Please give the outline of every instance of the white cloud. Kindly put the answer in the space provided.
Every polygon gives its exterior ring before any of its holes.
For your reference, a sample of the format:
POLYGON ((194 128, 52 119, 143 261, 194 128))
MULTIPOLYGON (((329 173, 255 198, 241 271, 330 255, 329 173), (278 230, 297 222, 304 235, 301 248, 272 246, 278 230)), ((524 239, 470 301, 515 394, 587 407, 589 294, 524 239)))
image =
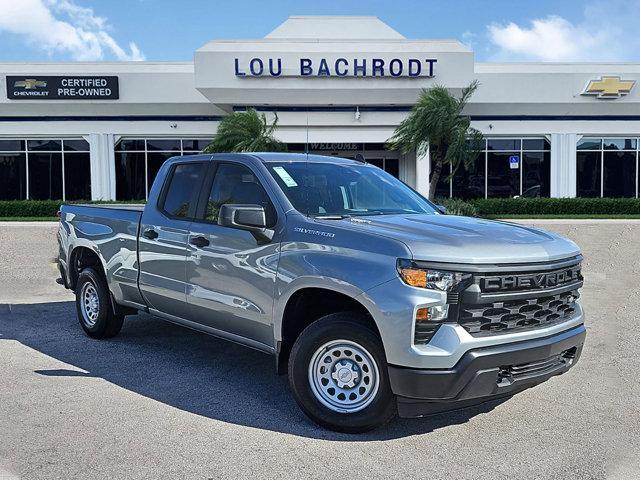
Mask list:
POLYGON ((24 37, 30 46, 46 51, 50 55, 58 53, 69 55, 73 60, 84 61, 102 60, 106 58, 114 58, 118 60, 144 60, 144 55, 134 42, 129 43, 127 52, 109 33, 109 26, 106 19, 95 15, 94 10, 76 4, 71 0, 0 0, 0 31, 24 37))
POLYGON ((609 61, 638 60, 639 56, 640 40, 636 32, 637 28, 636 21, 640 12, 640 1, 636 0, 631 1, 609 0, 604 5, 595 3, 586 5, 581 19, 574 23, 560 16, 552 15, 532 20, 528 26, 521 26, 511 22, 505 24, 493 23, 487 27, 488 36, 493 48, 492 60, 574 61, 609 61))

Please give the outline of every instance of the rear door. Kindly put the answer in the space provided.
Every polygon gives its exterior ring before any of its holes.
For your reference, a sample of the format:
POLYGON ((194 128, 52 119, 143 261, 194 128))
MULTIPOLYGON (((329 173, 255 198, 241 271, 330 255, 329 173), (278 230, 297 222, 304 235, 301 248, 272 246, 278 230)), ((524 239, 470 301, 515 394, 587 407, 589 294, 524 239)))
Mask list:
POLYGON ((183 163, 174 163, 163 167, 159 175, 165 174, 165 180, 159 192, 152 192, 151 199, 158 198, 157 204, 148 204, 142 216, 139 246, 140 277, 139 281, 140 289, 149 307, 159 313, 175 317, 186 318, 186 256, 191 223, 195 215, 198 199, 209 163, 188 161, 183 163))
POLYGON ((187 299, 190 309, 191 320, 209 328, 239 336, 272 347, 273 343, 272 313, 279 245, 279 226, 284 224, 284 215, 278 215, 272 201, 256 171, 244 164, 225 161, 212 163, 213 179, 208 182, 210 188, 206 187, 206 208, 201 208, 200 218, 192 222, 188 248, 187 269, 188 292, 187 299), (221 204, 256 204, 265 207, 268 226, 275 231, 273 239, 269 244, 259 241, 248 231, 218 225, 218 212, 221 204))

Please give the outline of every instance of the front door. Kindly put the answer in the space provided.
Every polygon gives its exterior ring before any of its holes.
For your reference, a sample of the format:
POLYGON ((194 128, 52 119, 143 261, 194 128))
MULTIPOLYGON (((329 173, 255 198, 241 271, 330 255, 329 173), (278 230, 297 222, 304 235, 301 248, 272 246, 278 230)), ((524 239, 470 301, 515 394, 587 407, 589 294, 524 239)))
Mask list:
POLYGON ((187 301, 190 308, 191 320, 209 328, 239 336, 273 347, 272 313, 278 255, 278 244, 277 237, 270 243, 265 244, 246 231, 217 225, 219 208, 224 204, 250 204, 263 206, 267 214, 267 224, 274 227, 278 220, 274 206, 255 172, 242 163, 223 162, 214 166, 215 172, 206 208, 199 219, 192 222, 187 255, 187 301))
POLYGON ((186 264, 187 248, 191 222, 195 214, 198 199, 208 162, 191 162, 173 164, 167 171, 167 176, 159 196, 158 205, 147 205, 142 218, 139 245, 140 276, 139 281, 140 289, 149 308, 161 314, 182 318, 186 318, 186 264))

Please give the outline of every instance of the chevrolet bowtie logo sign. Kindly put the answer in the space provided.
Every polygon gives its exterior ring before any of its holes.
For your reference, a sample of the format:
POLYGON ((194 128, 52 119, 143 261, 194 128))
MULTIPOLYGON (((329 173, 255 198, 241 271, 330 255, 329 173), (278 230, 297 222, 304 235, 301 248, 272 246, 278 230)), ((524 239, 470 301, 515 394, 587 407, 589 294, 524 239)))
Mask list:
POLYGON ((635 85, 635 81, 631 80, 623 80, 618 76, 603 76, 597 80, 590 80, 585 89, 582 95, 597 95, 597 98, 608 99, 618 98, 629 93, 635 85))
POLYGON ((43 88, 47 86, 47 83, 48 82, 34 79, 27 79, 23 80, 14 82, 14 87, 19 88, 23 88, 28 90, 32 90, 38 88, 43 88))

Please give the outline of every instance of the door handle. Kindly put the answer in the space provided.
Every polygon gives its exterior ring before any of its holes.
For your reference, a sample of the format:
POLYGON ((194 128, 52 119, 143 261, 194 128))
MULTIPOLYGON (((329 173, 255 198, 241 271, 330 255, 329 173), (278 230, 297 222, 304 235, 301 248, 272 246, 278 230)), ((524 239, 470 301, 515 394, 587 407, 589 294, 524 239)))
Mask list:
POLYGON ((155 230, 151 229, 146 229, 148 230, 143 231, 143 236, 151 240, 155 240, 159 235, 155 230))
POLYGON ((190 239, 190 244, 191 244, 199 248, 202 248, 210 245, 210 241, 206 238, 202 236, 195 236, 190 239))

